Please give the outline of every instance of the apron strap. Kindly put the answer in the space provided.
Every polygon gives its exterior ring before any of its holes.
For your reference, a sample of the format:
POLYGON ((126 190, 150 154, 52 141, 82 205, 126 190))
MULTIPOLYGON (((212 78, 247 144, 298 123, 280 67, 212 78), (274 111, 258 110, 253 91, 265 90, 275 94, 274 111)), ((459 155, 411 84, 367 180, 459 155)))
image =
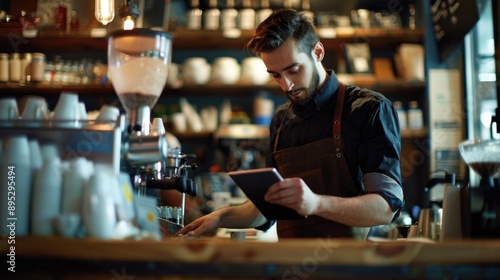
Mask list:
POLYGON ((290 103, 286 110, 282 120, 278 129, 278 130, 274 144, 273 151, 273 152, 277 151, 277 149, 279 141, 281 129, 284 123, 285 117, 287 116, 288 112, 292 105, 291 101, 290 103))
POLYGON ((343 83, 339 82, 339 88, 337 97, 337 101, 334 115, 333 126, 333 137, 336 155, 339 159, 342 155, 341 151, 342 147, 342 139, 341 132, 342 114, 344 101, 345 91, 345 86, 343 83))
MULTIPOLYGON (((339 85, 337 97, 337 101, 334 115, 333 128, 333 134, 336 156, 340 158, 341 156, 341 150, 342 146, 341 141, 341 123, 343 107, 345 92, 345 85, 339 81, 339 85)), ((277 151, 280 135, 281 129, 284 123, 285 117, 287 116, 288 112, 292 105, 292 103, 290 103, 286 110, 277 132, 276 138, 274 142, 273 151, 277 151)))

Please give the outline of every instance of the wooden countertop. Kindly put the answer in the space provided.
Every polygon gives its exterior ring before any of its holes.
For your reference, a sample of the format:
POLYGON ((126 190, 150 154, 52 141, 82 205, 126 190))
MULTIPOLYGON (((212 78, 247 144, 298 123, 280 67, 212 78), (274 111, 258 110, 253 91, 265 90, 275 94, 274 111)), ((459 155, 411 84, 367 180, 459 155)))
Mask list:
MULTIPOLYGON (((449 241, 442 243, 434 243, 417 240, 413 241, 397 240, 386 242, 362 242, 344 239, 296 239, 282 240, 278 242, 261 242, 255 241, 239 242, 231 240, 213 238, 199 239, 184 239, 178 238, 164 239, 160 241, 149 240, 113 240, 109 241, 96 239, 67 239, 56 237, 17 237, 15 245, 16 256, 23 257, 47 257, 73 259, 97 259, 115 261, 147 261, 201 263, 208 262, 249 263, 266 263, 293 264, 302 261, 316 251, 324 250, 323 257, 317 263, 326 264, 372 265, 393 265, 438 263, 484 263, 491 262, 500 264, 500 240, 449 241)), ((2 239, 0 250, 2 254, 8 253, 9 244, 6 239, 2 239)))
MULTIPOLYGON (((476 275, 485 271, 500 277, 500 240, 487 240, 451 241, 440 243, 401 240, 386 242, 359 241, 339 239, 293 239, 276 242, 247 241, 241 242, 225 239, 210 238, 202 239, 185 239, 175 238, 158 241, 148 240, 135 241, 127 240, 65 239, 54 237, 16 237, 15 242, 15 257, 18 269, 22 269, 24 263, 29 263, 30 267, 37 267, 34 271, 43 271, 48 262, 57 262, 59 270, 50 267, 46 273, 78 275, 82 271, 90 271, 105 267, 104 272, 109 274, 109 267, 104 264, 121 264, 127 267, 135 267, 135 275, 166 273, 165 269, 176 269, 176 275, 196 275, 202 272, 204 276, 225 275, 235 279, 245 276, 243 268, 252 268, 255 277, 262 279, 272 278, 282 275, 294 266, 314 267, 315 276, 309 279, 327 278, 341 271, 346 278, 357 278, 370 269, 376 268, 394 274, 394 268, 407 268, 399 271, 404 277, 420 275, 432 267, 436 272, 453 274, 456 269, 465 267, 476 275), (137 265, 154 264, 156 268, 152 270, 146 266, 141 270, 137 265), (63 269, 65 262, 72 264, 71 272, 63 269), (351 268, 346 273, 345 268, 351 268)), ((5 256, 9 254, 10 246, 7 238, 1 238, 0 252, 5 256)))

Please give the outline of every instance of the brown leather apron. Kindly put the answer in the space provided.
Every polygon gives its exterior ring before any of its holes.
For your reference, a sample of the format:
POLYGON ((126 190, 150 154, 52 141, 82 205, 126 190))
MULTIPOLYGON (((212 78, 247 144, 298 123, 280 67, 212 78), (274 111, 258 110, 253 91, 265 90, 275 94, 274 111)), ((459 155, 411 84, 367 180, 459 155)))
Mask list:
MULTIPOLYGON (((333 122, 333 137, 324 139, 298 147, 277 150, 280 133, 286 114, 278 130, 272 155, 277 163, 279 172, 284 178, 301 177, 313 192, 318 194, 345 197, 359 196, 359 192, 356 188, 349 171, 344 157, 341 132, 341 122, 345 91, 345 85, 340 82, 333 122)), ((318 216, 310 216, 302 220, 277 220, 277 229, 278 237, 308 238, 317 237, 344 237, 365 240, 368 234, 369 228, 352 227, 322 218, 318 216)))

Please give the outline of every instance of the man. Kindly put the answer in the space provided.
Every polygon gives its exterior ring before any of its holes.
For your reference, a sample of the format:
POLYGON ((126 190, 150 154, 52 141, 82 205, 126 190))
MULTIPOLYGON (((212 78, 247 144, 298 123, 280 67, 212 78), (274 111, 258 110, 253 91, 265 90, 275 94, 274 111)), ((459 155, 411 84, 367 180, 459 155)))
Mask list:
MULTIPOLYGON (((264 197, 266 201, 291 208, 307 218, 296 220, 277 220, 277 237, 346 237, 364 240, 367 236, 369 227, 389 223, 396 218, 404 205, 400 171, 400 138, 397 114, 389 100, 380 94, 369 90, 341 84, 333 71, 324 69, 322 62, 325 50, 317 35, 311 22, 301 14, 291 9, 277 10, 258 26, 253 37, 245 47, 262 58, 270 74, 283 90, 290 102, 277 109, 270 126, 271 166, 275 166, 286 180, 272 185, 264 197)), ((273 221, 267 221, 251 202, 247 201, 243 205, 221 209, 197 219, 177 233, 197 236, 212 233, 221 227, 234 228, 245 228, 249 227, 268 228, 273 221)))

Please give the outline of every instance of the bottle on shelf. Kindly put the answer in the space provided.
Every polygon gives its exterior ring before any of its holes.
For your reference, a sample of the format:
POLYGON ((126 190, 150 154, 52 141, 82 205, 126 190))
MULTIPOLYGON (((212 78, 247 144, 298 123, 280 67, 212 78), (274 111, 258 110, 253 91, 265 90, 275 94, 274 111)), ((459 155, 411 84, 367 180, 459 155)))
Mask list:
POLYGON ((409 106, 408 113, 408 125, 409 129, 420 129, 424 128, 423 112, 422 111, 419 107, 419 105, 417 101, 410 101, 409 106))
POLYGON ((19 83, 21 80, 21 65, 20 54, 18 53, 12 53, 9 62, 9 81, 15 83, 19 83))
POLYGON ((314 14, 312 10, 311 12, 310 1, 308 0, 302 0, 301 11, 302 12, 308 17, 311 22, 314 22, 314 14))
POLYGON ((202 27, 202 19, 203 13, 201 9, 199 9, 199 0, 192 0, 191 3, 191 9, 188 10, 186 16, 186 28, 189 30, 200 30, 202 27))
POLYGON ((398 114, 399 125, 401 130, 406 129, 408 128, 407 123, 407 113, 401 101, 395 101, 393 104, 395 109, 398 114))
POLYGON ((210 0, 209 3, 209 9, 208 9, 203 13, 204 25, 204 29, 209 30, 219 30, 220 26, 220 11, 217 7, 217 0, 210 0))
POLYGON ((257 11, 256 16, 256 25, 260 24, 263 21, 272 13, 272 9, 270 9, 270 7, 269 0, 261 0, 260 3, 260 9, 257 11))
POLYGON ((54 17, 55 29, 57 30, 66 31, 67 25, 67 7, 61 4, 58 4, 60 5, 56 7, 54 13, 54 17))
POLYGON ((46 77, 45 76, 45 71, 46 65, 45 58, 45 54, 37 52, 38 53, 33 53, 32 56, 31 62, 29 66, 29 70, 31 77, 30 82, 39 83, 44 81, 46 77))
POLYGON ((9 55, 6 53, 0 53, 0 82, 5 83, 7 83, 9 80, 9 55))
POLYGON ((292 1, 293 0, 283 0, 283 8, 290 9, 292 9, 293 8, 292 1))
POLYGON ((70 25, 70 31, 75 32, 79 30, 79 19, 75 10, 73 10, 72 12, 71 10, 70 25))
POLYGON ((252 7, 252 3, 251 0, 243 0, 242 7, 242 8, 239 12, 239 26, 241 30, 253 30, 255 27, 255 23, 256 19, 255 11, 252 7))
POLYGON ((238 12, 234 7, 235 3, 234 0, 226 0, 226 8, 221 11, 221 28, 222 30, 235 29, 237 28, 237 24, 238 12))

